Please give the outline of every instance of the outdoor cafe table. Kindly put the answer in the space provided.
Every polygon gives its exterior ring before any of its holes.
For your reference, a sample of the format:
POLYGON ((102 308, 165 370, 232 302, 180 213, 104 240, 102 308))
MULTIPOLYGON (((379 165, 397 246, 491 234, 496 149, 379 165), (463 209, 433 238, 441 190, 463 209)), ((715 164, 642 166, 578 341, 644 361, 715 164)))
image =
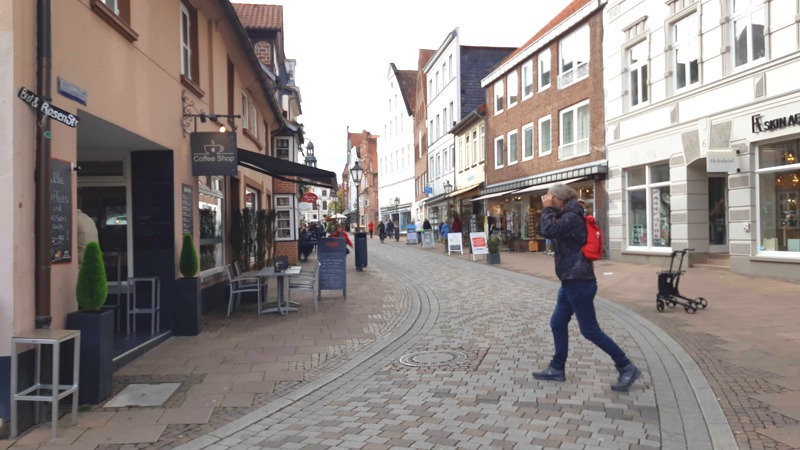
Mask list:
POLYGON ((287 277, 296 276, 301 273, 301 266, 293 266, 276 273, 273 267, 266 267, 256 272, 246 272, 241 276, 255 276, 261 279, 266 283, 269 278, 273 277, 277 279, 277 300, 274 306, 271 304, 264 304, 269 307, 259 311, 259 314, 277 312, 284 315, 288 312, 294 312, 298 309, 288 304, 284 304, 284 281, 287 277))

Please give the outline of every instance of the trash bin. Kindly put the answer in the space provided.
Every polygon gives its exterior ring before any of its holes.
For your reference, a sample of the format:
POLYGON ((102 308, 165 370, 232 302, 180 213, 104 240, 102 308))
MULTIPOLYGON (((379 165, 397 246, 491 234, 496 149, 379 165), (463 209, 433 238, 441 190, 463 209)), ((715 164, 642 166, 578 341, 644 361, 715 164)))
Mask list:
POLYGON ((360 271, 363 267, 367 267, 368 260, 367 255, 367 232, 356 232, 355 235, 354 249, 355 251, 355 262, 356 270, 360 271))

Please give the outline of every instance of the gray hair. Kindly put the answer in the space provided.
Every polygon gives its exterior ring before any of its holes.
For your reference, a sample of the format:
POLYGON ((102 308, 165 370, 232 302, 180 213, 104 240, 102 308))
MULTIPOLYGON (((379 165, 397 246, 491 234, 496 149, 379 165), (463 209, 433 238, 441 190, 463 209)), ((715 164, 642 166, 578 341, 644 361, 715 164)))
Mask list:
POLYGON ((564 184, 556 184, 548 189, 548 192, 565 203, 566 203, 570 200, 578 198, 578 194, 576 190, 569 186, 564 184))

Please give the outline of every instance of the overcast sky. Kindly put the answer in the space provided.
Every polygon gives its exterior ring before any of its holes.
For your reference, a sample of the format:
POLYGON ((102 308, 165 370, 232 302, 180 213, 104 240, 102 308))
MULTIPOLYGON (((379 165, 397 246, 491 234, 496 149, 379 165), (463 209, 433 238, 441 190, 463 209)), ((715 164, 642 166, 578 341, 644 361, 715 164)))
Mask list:
POLYGON ((313 141, 319 168, 335 172, 339 178, 346 163, 348 125, 351 132, 367 131, 377 135, 382 134, 386 101, 384 90, 390 63, 394 63, 399 70, 417 70, 418 49, 437 49, 451 30, 459 28, 461 45, 517 47, 521 46, 571 1, 567 0, 494 0, 490 2, 474 0, 407 0, 396 2, 377 0, 234 0, 238 3, 283 4, 285 57, 297 60, 296 82, 301 92, 303 113, 297 120, 304 125, 307 140, 313 141))

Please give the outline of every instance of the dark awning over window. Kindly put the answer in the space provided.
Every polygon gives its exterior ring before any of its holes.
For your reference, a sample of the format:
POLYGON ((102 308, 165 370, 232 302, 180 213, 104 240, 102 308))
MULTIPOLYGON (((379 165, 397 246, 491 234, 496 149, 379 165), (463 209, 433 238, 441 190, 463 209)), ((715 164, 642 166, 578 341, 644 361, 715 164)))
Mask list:
POLYGON ((268 156, 258 153, 241 149, 238 149, 238 165, 251 169, 285 181, 330 188, 336 191, 337 187, 337 182, 336 173, 293 162, 268 156), (301 178, 297 180, 286 177, 298 177, 301 178))

